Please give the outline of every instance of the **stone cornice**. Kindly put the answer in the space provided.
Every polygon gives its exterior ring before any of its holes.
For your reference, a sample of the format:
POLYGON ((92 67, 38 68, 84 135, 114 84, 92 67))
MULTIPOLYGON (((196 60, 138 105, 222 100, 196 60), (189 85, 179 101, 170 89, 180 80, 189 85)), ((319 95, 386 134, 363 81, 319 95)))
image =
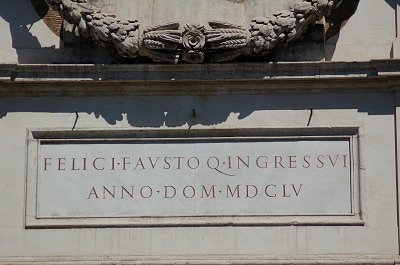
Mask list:
POLYGON ((220 93, 232 94, 261 93, 272 93, 338 91, 359 91, 363 90, 374 91, 394 91, 400 88, 400 60, 377 60, 364 62, 321 62, 289 63, 249 63, 194 65, 163 65, 159 64, 143 65, 17 65, 7 64, 0 65, 0 95, 18 96, 23 95, 33 96, 42 95, 95 95, 99 96, 125 94, 165 94, 184 93, 197 94, 220 93))
POLYGON ((225 265, 231 264, 242 265, 277 265, 275 264, 284 265, 352 265, 362 264, 367 265, 395 265, 400 263, 400 257, 397 255, 319 255, 297 256, 283 257, 275 256, 253 255, 203 255, 199 256, 149 256, 113 257, 105 256, 84 258, 80 257, 22 257, 0 258, 0 265, 28 265, 32 264, 51 265, 93 265, 97 264, 110 265, 157 265, 161 264, 166 265, 204 265, 208 264, 225 265))

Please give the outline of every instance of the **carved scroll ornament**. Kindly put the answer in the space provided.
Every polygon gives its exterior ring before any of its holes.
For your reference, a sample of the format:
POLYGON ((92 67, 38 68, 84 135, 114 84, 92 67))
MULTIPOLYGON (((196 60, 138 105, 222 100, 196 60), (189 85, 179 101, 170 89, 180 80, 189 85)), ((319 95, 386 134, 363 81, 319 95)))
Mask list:
POLYGON ((252 19, 248 28, 238 25, 216 21, 209 21, 209 25, 187 24, 182 29, 180 23, 170 23, 155 26, 141 30, 139 21, 134 19, 130 20, 122 20, 111 14, 105 14, 85 0, 45 0, 49 5, 59 12, 64 19, 77 27, 82 37, 90 38, 98 44, 104 46, 111 46, 123 57, 131 58, 142 57, 148 57, 157 62, 164 62, 177 63, 181 61, 189 63, 202 63, 207 56, 214 62, 229 61, 241 55, 254 56, 264 56, 277 46, 294 40, 310 26, 327 15, 341 4, 342 0, 296 0, 288 10, 282 10, 274 13, 272 17, 259 17, 252 19))

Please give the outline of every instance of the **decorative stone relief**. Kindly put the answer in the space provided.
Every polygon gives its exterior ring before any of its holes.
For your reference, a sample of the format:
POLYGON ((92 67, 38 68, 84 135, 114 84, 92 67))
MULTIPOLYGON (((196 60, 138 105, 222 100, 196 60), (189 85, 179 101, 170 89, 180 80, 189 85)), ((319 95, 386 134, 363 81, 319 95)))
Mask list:
POLYGON ((142 30, 137 19, 123 20, 112 14, 105 14, 99 9, 90 4, 85 0, 45 0, 49 5, 59 12, 62 17, 77 27, 82 37, 89 38, 104 47, 108 46, 112 47, 123 57, 131 58, 142 57, 147 57, 156 62, 163 62, 176 63, 180 62, 195 63, 203 63, 206 57, 213 62, 222 62, 232 60, 241 55, 261 57, 266 55, 279 45, 293 41, 303 33, 308 27, 329 14, 332 10, 340 5, 343 0, 296 0, 288 9, 275 12, 272 17, 258 17, 251 20, 249 28, 224 22, 214 21, 209 21, 208 26, 197 24, 187 24, 181 27, 180 23, 174 22, 150 27, 142 30))

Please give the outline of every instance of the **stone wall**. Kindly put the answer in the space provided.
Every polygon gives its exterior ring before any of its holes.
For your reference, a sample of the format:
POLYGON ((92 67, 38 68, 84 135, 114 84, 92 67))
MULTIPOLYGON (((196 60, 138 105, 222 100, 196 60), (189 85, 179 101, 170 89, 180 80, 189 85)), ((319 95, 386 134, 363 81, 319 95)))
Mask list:
MULTIPOLYGON (((0 66, 0 176, 1 180, 0 191, 0 264, 206 264, 380 264, 393 265, 399 263, 396 173, 396 108, 398 101, 396 90, 399 86, 398 61, 389 60, 366 63, 308 63, 195 65, 188 69, 186 65, 150 65, 146 67, 134 65, 23 65, 19 66, 5 65, 0 66), (353 133, 356 147, 351 149, 354 162, 354 187, 342 190, 330 186, 332 194, 351 194, 355 199, 354 214, 326 216, 279 216, 263 223, 253 215, 251 224, 227 216, 213 217, 207 216, 190 225, 185 218, 178 217, 178 223, 156 224, 152 218, 140 223, 128 218, 119 223, 120 218, 101 218, 100 222, 84 216, 77 219, 35 216, 35 186, 30 184, 41 165, 35 168, 35 161, 41 161, 46 157, 36 156, 34 141, 70 141, 68 134, 79 140, 85 135, 93 139, 133 136, 139 132, 146 137, 157 131, 167 135, 176 131, 185 141, 185 135, 209 132, 208 137, 222 132, 237 137, 262 129, 262 135, 287 136, 294 132, 296 137, 305 137, 311 132, 318 136, 353 133), (47 139, 43 139, 41 132, 47 131, 47 139)), ((68 197, 64 187, 81 187, 85 181, 61 182, 56 189, 48 189, 60 205, 57 194, 68 197)), ((328 195, 321 194, 321 187, 308 182, 308 192, 319 192, 321 200, 310 201, 313 205, 335 205, 336 201, 327 201, 328 195)), ((88 202, 78 194, 73 196, 74 200, 64 203, 77 207, 88 202)), ((298 170, 286 168, 278 176, 285 179, 298 170)), ((161 213, 162 205, 155 205, 152 210, 161 213)), ((302 208, 308 203, 297 205, 292 211, 302 208)), ((257 210, 269 212, 268 206, 257 210)), ((228 200, 251 200, 245 197, 228 200)), ((301 179, 310 179, 310 175, 302 175, 301 179)), ((60 173, 45 176, 50 179, 60 173)), ((110 173, 109 178, 115 177, 117 173, 110 173)), ((279 200, 292 200, 288 198, 275 198, 279 200)), ((102 150, 94 150, 96 156, 102 150)), ((139 150, 131 149, 134 155, 139 150)), ((134 200, 126 203, 139 203, 134 200)))

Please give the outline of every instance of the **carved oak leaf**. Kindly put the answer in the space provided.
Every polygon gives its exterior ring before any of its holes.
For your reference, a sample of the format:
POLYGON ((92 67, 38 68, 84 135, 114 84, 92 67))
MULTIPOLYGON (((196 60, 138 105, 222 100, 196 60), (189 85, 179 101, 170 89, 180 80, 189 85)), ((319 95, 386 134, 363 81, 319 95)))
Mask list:
POLYGON ((280 44, 289 42, 295 39, 311 25, 330 13, 332 9, 338 7, 342 0, 296 0, 289 10, 276 11, 271 18, 263 17, 254 18, 250 23, 251 43, 252 51, 253 55, 264 55, 270 52, 274 48, 280 44))

